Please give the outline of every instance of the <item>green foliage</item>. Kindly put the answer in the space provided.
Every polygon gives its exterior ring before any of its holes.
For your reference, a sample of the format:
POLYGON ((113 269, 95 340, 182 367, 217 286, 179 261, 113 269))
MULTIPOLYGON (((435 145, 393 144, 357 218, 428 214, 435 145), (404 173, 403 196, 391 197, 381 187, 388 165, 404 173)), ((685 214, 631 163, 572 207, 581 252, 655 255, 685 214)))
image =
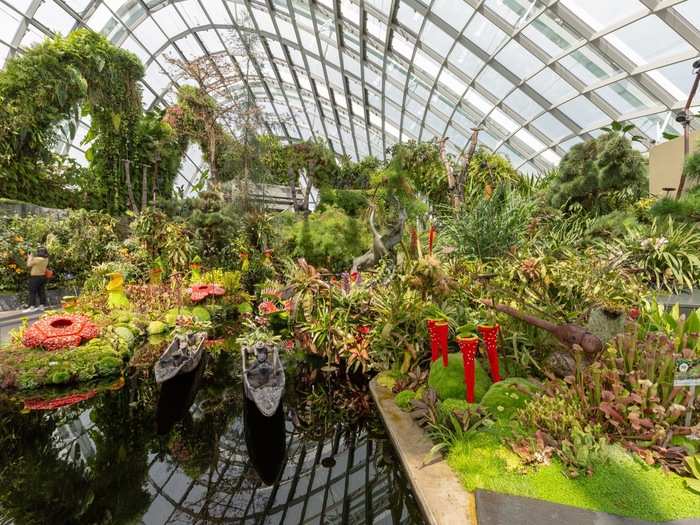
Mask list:
POLYGON ((376 157, 368 156, 358 162, 354 162, 350 159, 346 157, 342 158, 338 169, 327 182, 334 188, 339 189, 365 189, 369 188, 370 181, 373 174, 380 169, 382 163, 376 157))
POLYGON ((323 211, 327 206, 334 206, 341 209, 351 217, 360 217, 368 207, 369 203, 367 192, 363 190, 352 190, 336 189, 329 187, 325 187, 320 190, 320 202, 319 211, 323 211))
POLYGON ((646 163, 640 153, 632 148, 630 141, 616 131, 574 146, 564 157, 560 163, 558 176, 551 185, 549 200, 554 207, 563 207, 578 203, 586 209, 602 212, 610 211, 614 204, 621 199, 619 193, 625 194, 623 199, 636 200, 646 191, 646 163))
POLYGON ((693 289, 700 280, 700 231, 690 225, 676 223, 669 217, 667 221, 653 220, 649 226, 643 225, 630 228, 624 238, 613 240, 613 250, 626 259, 626 264, 641 272, 644 279, 651 285, 659 289, 665 289, 673 292, 685 289, 693 289))
POLYGON ((471 160, 468 171, 467 184, 467 196, 473 191, 482 191, 487 186, 494 188, 503 185, 519 188, 524 187, 526 183, 525 179, 514 169, 508 159, 496 153, 491 152, 485 148, 479 147, 475 152, 471 160))
POLYGON ((370 244, 369 235, 364 224, 358 220, 348 216, 341 209, 330 207, 321 212, 315 212, 303 217, 292 219, 287 215, 287 223, 280 232, 281 242, 287 252, 294 257, 302 257, 315 266, 321 266, 333 271, 348 269, 354 257, 366 251, 370 244))
POLYGON ((444 166, 440 158, 440 150, 436 142, 417 142, 412 140, 407 142, 394 145, 390 150, 391 160, 384 170, 375 173, 371 181, 372 186, 378 190, 381 200, 388 202, 394 198, 398 198, 402 205, 410 209, 420 210, 413 201, 420 195, 435 204, 448 202, 447 177, 444 166))
POLYGON ((41 349, 13 348, 3 348, 0 354, 0 383, 6 387, 14 387, 21 390, 32 389, 45 385, 70 383, 117 375, 121 372, 124 363, 123 358, 128 356, 130 352, 125 340, 111 333, 95 339, 93 339, 78 347, 52 352, 47 352, 41 349))
POLYGON ((663 198, 656 201, 649 211, 651 215, 660 219, 672 218, 675 222, 687 222, 696 223, 700 222, 700 185, 683 194, 682 199, 668 198, 663 198))
MULTIPOLYGON (((464 380, 464 368, 462 355, 458 353, 450 353, 448 356, 448 366, 443 368, 442 359, 439 359, 431 364, 428 385, 436 391, 440 400, 453 399, 466 399, 466 388, 464 380)), ((475 368, 476 372, 475 393, 475 401, 480 401, 486 393, 491 385, 491 381, 488 374, 484 369, 478 360, 475 368)))
POLYGON ((79 278, 84 277, 94 265, 116 256, 119 239, 116 229, 116 220, 110 216, 100 212, 81 210, 69 211, 65 218, 57 219, 39 216, 0 218, 0 277, 0 288, 9 288, 16 284, 16 279, 22 280, 26 279, 26 260, 28 253, 35 251, 40 246, 45 246, 49 251, 50 265, 60 278, 62 274, 70 273, 79 278))
POLYGON ((638 227, 639 223, 635 215, 627 210, 616 210, 606 214, 595 218, 590 221, 586 233, 587 237, 593 239, 600 238, 613 239, 623 237, 630 228, 638 227))
POLYGON ((459 210, 443 207, 440 222, 440 242, 453 248, 455 256, 486 260, 503 256, 524 241, 528 226, 536 209, 536 203, 505 185, 499 185, 491 196, 487 197, 477 193, 466 200, 459 210))
POLYGON ((684 172, 687 178, 687 180, 695 182, 700 182, 700 151, 697 151, 688 156, 688 157, 685 161, 684 168, 684 172))

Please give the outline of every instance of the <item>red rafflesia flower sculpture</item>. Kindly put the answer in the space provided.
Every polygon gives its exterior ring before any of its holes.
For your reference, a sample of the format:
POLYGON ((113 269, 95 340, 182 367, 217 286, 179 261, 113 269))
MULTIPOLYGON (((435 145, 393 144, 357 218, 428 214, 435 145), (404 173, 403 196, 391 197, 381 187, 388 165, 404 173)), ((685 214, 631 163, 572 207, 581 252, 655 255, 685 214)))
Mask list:
POLYGON ((431 319, 427 321, 428 330, 431 342, 431 358, 434 363, 438 358, 438 353, 442 353, 443 366, 447 368, 448 362, 448 346, 449 326, 446 321, 431 319))
POLYGON ((475 403, 475 360, 479 344, 479 340, 477 336, 473 336, 469 337, 457 337, 456 340, 463 357, 465 382, 466 386, 466 401, 470 403, 475 403))
POLYGON ((500 325, 496 324, 494 325, 479 325, 477 329, 483 339, 487 349, 487 355, 489 363, 491 376, 493 383, 501 381, 499 370, 499 365, 497 349, 497 340, 500 329, 500 325))
POLYGON ((188 290, 191 295, 192 302, 197 302, 201 301, 210 296, 223 296, 225 293, 225 289, 219 285, 213 284, 194 284, 188 290))
POLYGON ((48 316, 36 322, 25 331, 22 341, 23 345, 30 348, 43 348, 49 351, 78 346, 83 342, 99 336, 99 328, 86 316, 74 314, 48 316))

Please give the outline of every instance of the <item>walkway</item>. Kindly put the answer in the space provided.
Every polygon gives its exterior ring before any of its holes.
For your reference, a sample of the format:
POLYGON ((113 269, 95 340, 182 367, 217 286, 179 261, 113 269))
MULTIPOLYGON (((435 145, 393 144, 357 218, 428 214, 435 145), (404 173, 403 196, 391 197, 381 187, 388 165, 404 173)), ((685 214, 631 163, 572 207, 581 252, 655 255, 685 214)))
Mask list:
POLYGON ((27 318, 30 322, 40 317, 43 312, 42 310, 37 310, 30 312, 24 312, 21 310, 12 310, 10 311, 0 311, 0 344, 6 343, 9 339, 9 335, 11 330, 21 325, 24 318, 27 318))

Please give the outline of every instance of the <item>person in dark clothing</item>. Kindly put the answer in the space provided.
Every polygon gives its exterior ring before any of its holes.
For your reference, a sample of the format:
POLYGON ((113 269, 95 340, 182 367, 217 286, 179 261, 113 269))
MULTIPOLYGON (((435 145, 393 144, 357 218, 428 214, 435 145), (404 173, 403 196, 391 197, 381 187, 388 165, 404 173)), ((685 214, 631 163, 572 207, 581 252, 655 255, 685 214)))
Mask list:
POLYGON ((45 247, 40 247, 35 254, 30 254, 27 263, 30 272, 29 283, 29 307, 25 311, 29 311, 48 306, 46 294, 46 282, 47 284, 46 272, 48 265, 49 255, 45 247))

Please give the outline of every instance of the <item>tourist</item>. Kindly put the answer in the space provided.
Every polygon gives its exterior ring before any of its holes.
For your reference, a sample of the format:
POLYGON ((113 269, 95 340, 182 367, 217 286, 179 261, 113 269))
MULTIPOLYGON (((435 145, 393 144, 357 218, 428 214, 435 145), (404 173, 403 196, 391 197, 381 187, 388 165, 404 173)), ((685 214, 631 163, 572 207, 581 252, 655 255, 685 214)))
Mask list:
POLYGON ((24 311, 31 311, 48 306, 46 295, 46 284, 47 280, 46 275, 48 264, 48 253, 45 247, 41 247, 37 250, 36 255, 30 253, 27 262, 27 266, 30 272, 29 283, 29 307, 24 311))

